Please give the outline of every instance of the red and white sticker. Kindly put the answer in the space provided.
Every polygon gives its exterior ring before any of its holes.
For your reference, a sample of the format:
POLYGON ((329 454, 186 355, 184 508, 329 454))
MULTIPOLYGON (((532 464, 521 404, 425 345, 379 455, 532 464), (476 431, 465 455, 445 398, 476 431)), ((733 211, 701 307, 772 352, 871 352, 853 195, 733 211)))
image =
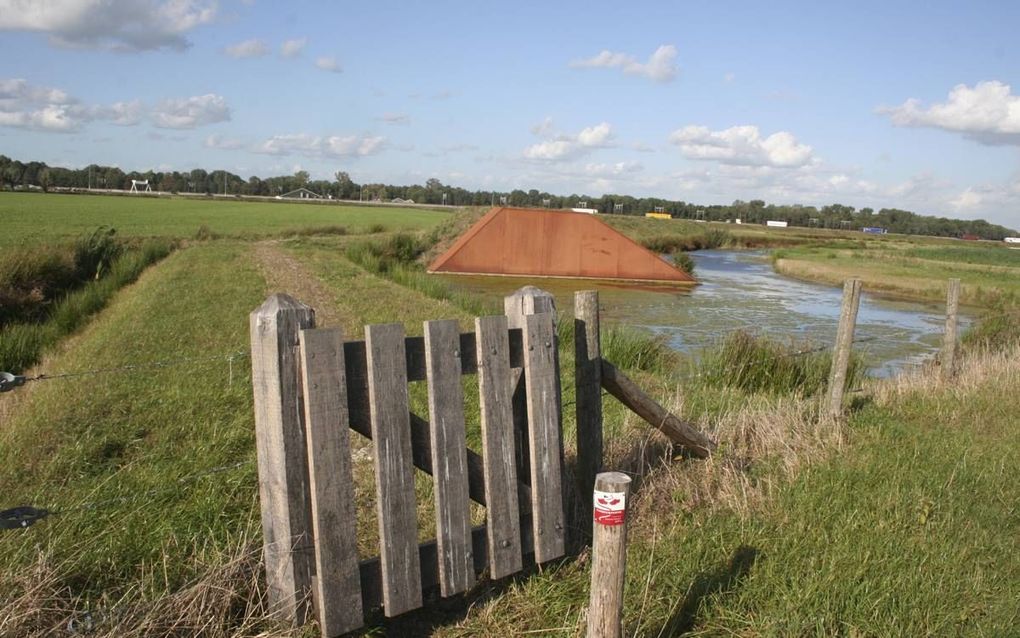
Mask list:
POLYGON ((608 526, 620 525, 624 523, 625 517, 625 492, 604 492, 596 490, 594 493, 594 522, 600 524, 608 526))

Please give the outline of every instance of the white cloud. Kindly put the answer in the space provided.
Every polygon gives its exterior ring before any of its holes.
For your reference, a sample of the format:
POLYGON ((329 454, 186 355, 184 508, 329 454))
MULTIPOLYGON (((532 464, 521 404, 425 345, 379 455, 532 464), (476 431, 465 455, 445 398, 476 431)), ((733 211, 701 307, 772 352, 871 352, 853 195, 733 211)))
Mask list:
POLYGON ((297 154, 309 157, 357 157, 375 154, 382 150, 386 139, 380 136, 360 136, 356 135, 323 137, 304 134, 286 134, 274 136, 265 141, 256 148, 255 152, 273 155, 288 155, 297 154))
POLYGON ((623 161, 612 163, 590 163, 584 166, 584 173, 589 176, 604 178, 614 178, 628 175, 642 171, 644 167, 640 162, 632 161, 623 161))
POLYGON ((763 138, 756 126, 747 125, 733 127, 720 131, 712 131, 702 126, 689 126, 673 131, 668 141, 678 146, 685 157, 697 160, 712 160, 727 164, 792 168, 806 165, 813 161, 813 151, 810 146, 799 143, 790 132, 781 131, 763 138))
POLYGON ((281 45, 280 50, 280 56, 287 58, 292 58, 300 55, 307 43, 307 38, 298 38, 284 41, 281 45))
POLYGON ((912 98, 897 107, 879 107, 878 112, 887 115, 896 126, 930 127, 962 133, 968 137, 985 144, 1020 144, 1020 96, 1012 95, 1010 85, 997 81, 978 82, 973 88, 960 84, 955 86, 948 95, 947 101, 924 108, 918 99, 912 98))
MULTIPOLYGON (((526 159, 549 161, 571 159, 587 153, 592 149, 608 145, 613 136, 611 126, 606 121, 597 125, 585 128, 576 135, 560 135, 542 142, 532 145, 523 150, 523 154, 526 159)), ((551 134, 551 121, 547 127, 544 121, 540 128, 532 127, 532 132, 540 131, 544 134, 551 134)))
POLYGON ((154 108, 151 115, 154 125, 161 128, 190 129, 201 126, 230 120, 231 113, 224 97, 214 94, 165 100, 154 108))
POLYGON ((971 211, 976 209, 982 202, 984 198, 970 186, 948 202, 952 208, 958 211, 971 211))
POLYGON ((123 126, 135 125, 142 119, 143 107, 139 101, 113 103, 109 106, 97 105, 85 105, 61 89, 35 86, 22 79, 0 80, 0 126, 5 126, 51 132, 75 132, 88 122, 100 120, 123 126))
POLYGON ((632 54, 613 52, 605 50, 590 58, 571 61, 570 66, 576 68, 620 68, 624 73, 632 75, 639 75, 660 83, 672 81, 678 73, 678 67, 676 63, 677 51, 675 45, 661 45, 650 56, 647 62, 641 63, 632 54))
POLYGON ((266 55, 270 50, 264 41, 257 39, 249 39, 227 47, 224 52, 229 56, 236 59, 258 57, 266 55))
POLYGON ((343 69, 342 65, 333 57, 328 56, 318 57, 315 63, 316 67, 327 72, 338 73, 342 73, 343 69))
POLYGON ((553 118, 550 116, 546 116, 542 121, 532 126, 530 130, 533 134, 540 137, 544 137, 552 133, 553 127, 553 118))
POLYGON ((197 27, 211 22, 216 16, 216 2, 201 0, 0 0, 0 30, 40 32, 47 34, 54 45, 75 48, 88 48, 137 51, 165 48, 183 50, 190 44, 184 35, 197 27))
POLYGON ((232 138, 228 138, 215 134, 207 137, 204 142, 204 146, 208 148, 223 150, 236 150, 244 147, 244 142, 241 140, 232 138))
POLYGON ((378 118, 378 119, 389 124, 410 124, 410 117, 408 114, 400 113, 385 113, 378 118))

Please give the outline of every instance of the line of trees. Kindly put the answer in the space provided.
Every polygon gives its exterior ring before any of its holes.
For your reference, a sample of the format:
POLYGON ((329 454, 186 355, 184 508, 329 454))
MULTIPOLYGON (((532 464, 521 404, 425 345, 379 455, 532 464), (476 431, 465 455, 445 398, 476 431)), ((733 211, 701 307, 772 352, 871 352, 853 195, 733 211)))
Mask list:
POLYGON ((302 187, 334 199, 373 201, 410 200, 422 204, 465 206, 507 205, 512 206, 562 208, 582 207, 595 209, 604 214, 643 215, 648 212, 665 212, 676 218, 723 221, 740 219, 744 223, 761 224, 768 220, 786 221, 792 226, 858 229, 869 226, 880 227, 894 233, 955 237, 969 236, 997 240, 1016 234, 1013 230, 981 220, 962 220, 930 216, 893 208, 856 208, 838 203, 820 207, 811 206, 766 204, 763 200, 736 201, 728 205, 700 205, 683 201, 609 194, 598 197, 574 194, 563 196, 533 189, 505 191, 470 190, 445 184, 433 177, 421 185, 358 184, 345 171, 338 171, 332 180, 311 180, 308 171, 299 171, 292 175, 244 178, 224 170, 208 171, 199 168, 188 172, 170 171, 125 172, 116 167, 92 165, 79 169, 52 167, 40 162, 25 163, 0 155, 0 189, 61 188, 129 189, 133 180, 148 180, 153 190, 175 193, 222 193, 238 195, 278 196, 302 187))

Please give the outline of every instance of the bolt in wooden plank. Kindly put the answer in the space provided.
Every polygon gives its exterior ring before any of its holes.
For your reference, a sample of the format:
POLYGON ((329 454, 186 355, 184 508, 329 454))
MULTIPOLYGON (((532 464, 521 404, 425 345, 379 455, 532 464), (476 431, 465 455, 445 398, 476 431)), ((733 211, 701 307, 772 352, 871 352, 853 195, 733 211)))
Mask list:
POLYGON ((461 382, 461 342, 456 319, 443 321, 425 321, 424 326, 424 337, 430 423, 430 441, 433 459, 437 460, 433 471, 436 520, 436 534, 439 557, 440 589, 443 596, 450 596, 467 590, 474 582, 471 545, 468 478, 463 392, 461 382))
POLYGON ((356 508, 349 443, 349 430, 342 332, 336 328, 300 331, 300 354, 303 382, 312 520, 315 540, 315 563, 317 576, 314 580, 313 599, 323 637, 336 636, 360 628, 363 624, 363 616, 359 565, 356 543, 356 508))
POLYGON ((525 316, 524 336, 525 376, 529 439, 532 504, 536 562, 541 563, 561 557, 565 551, 565 530, 562 494, 562 457, 561 424, 554 321, 555 315, 550 313, 525 316))
POLYGON ((366 325, 366 346, 370 415, 374 451, 373 460, 376 478, 376 505, 378 518, 385 615, 391 617, 421 607, 422 598, 416 522, 416 503, 415 499, 403 326, 399 324, 366 325))
POLYGON ((509 361, 509 342, 506 316, 476 317, 477 357, 483 451, 484 481, 487 505, 487 533, 490 575, 495 580, 522 570, 521 537, 515 456, 511 385, 512 379, 509 361))
POLYGON ((308 306, 285 294, 274 294, 250 314, 251 357, 259 483, 269 607, 271 612, 295 624, 304 624, 308 613, 306 602, 313 572, 312 529, 307 477, 306 445, 298 364, 298 330, 314 327, 314 311, 308 306))

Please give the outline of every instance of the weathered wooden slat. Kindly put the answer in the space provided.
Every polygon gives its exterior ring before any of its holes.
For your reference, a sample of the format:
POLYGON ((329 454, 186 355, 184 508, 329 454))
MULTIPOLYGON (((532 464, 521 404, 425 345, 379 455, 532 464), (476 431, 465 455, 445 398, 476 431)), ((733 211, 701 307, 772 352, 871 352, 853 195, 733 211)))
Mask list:
POLYGON ((490 575, 495 580, 521 570, 522 562, 518 495, 514 488, 517 484, 511 392, 511 371, 508 358, 507 319, 503 316, 476 318, 477 360, 485 482, 490 575))
POLYGON ((536 562, 541 563, 561 557, 565 551, 565 528, 562 485, 562 454, 560 405, 554 321, 556 316, 552 312, 526 316, 524 332, 525 378, 529 427, 532 506, 536 562))
POLYGON ((636 384, 606 359, 601 360, 602 385, 608 392, 649 424, 662 432, 674 443, 683 447, 693 455, 700 458, 707 458, 716 447, 716 443, 707 436, 688 423, 675 416, 642 391, 636 384))
POLYGON ((602 469, 603 449, 603 423, 601 373, 601 356, 599 299, 597 291, 576 291, 574 304, 575 394, 577 459, 576 482, 582 508, 581 521, 588 521, 591 517, 591 501, 586 496, 592 492, 596 475, 602 469))
POLYGON ((422 603, 416 521, 416 510, 404 344, 403 324, 366 325, 366 348, 371 426, 374 445, 373 461, 376 479, 376 505, 379 527, 380 549, 385 613, 389 618, 420 607, 422 603))
MULTIPOLYGON (((368 438, 372 438, 372 433, 369 416, 369 405, 365 343, 361 341, 345 343, 345 359, 347 375, 349 416, 352 429, 368 438)), ((431 475, 433 470, 428 421, 410 412, 413 460, 415 467, 431 475)), ((483 467, 482 457, 471 450, 467 450, 467 457, 470 499, 482 505, 486 505, 484 486, 483 467)), ((519 481, 518 486, 519 498, 527 503, 530 498, 530 488, 519 481)))
POLYGON ((463 342, 458 333, 458 324, 456 320, 424 322, 424 330, 432 459, 441 459, 434 469, 435 512, 441 592, 443 596, 450 596, 467 590, 474 582, 470 536, 470 521, 464 408, 461 381, 461 349, 463 342))
POLYGON ((343 341, 341 331, 336 329, 300 331, 300 355, 303 384, 312 521, 314 531, 316 576, 313 582, 313 599, 322 633, 325 637, 337 636, 360 628, 363 624, 363 616, 359 566, 356 543, 356 507, 349 444, 343 341))
MULTIPOLYGON (((407 364, 408 381, 413 382, 426 380, 427 375, 424 337, 405 337, 405 344, 407 364)), ((461 333, 459 337, 460 362, 462 374, 477 374, 476 353, 476 338, 474 333, 461 333)), ((521 329, 510 330, 510 364, 512 368, 521 368, 523 364, 521 345, 521 329)))
MULTIPOLYGON (((365 610, 378 609, 383 601, 380 561, 378 557, 362 560, 360 565, 362 600, 362 605, 365 610)), ((439 585, 438 552, 435 539, 419 544, 419 555, 422 573, 421 589, 425 592, 431 592, 439 585)), ((471 528, 471 539, 473 550, 473 566, 475 574, 479 575, 487 569, 489 564, 487 550, 487 525, 482 525, 471 528)), ((530 517, 522 517, 521 522, 523 561, 524 567, 533 564, 533 540, 531 532, 530 517)))
POLYGON ((314 556, 311 545, 312 528, 307 480, 306 444, 302 410, 297 346, 299 329, 314 327, 314 310, 285 294, 274 294, 250 314, 251 355, 260 498, 264 543, 264 551, 270 611, 293 623, 304 624, 308 614, 307 593, 311 583, 314 556))

